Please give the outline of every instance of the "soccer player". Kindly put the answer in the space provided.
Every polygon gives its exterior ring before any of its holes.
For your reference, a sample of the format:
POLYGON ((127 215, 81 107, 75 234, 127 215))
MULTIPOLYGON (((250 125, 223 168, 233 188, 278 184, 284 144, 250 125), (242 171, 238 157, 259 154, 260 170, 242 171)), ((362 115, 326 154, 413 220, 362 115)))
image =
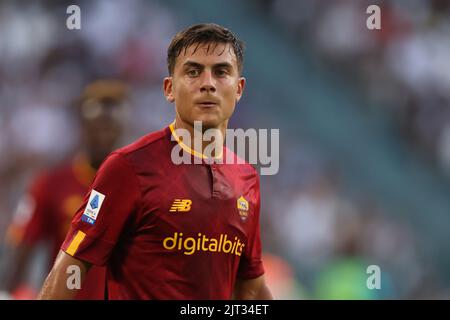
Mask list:
MULTIPOLYGON (((12 223, 8 230, 8 239, 14 248, 14 261, 11 265, 8 280, 8 291, 12 293, 19 290, 24 272, 33 250, 40 241, 47 241, 50 245, 50 262, 47 269, 50 270, 68 231, 73 215, 82 204, 97 169, 108 154, 116 148, 124 126, 123 116, 128 100, 128 89, 122 82, 111 80, 99 80, 88 85, 76 103, 76 112, 79 117, 82 135, 82 148, 72 160, 47 170, 39 175, 32 184, 27 194, 21 201, 12 223)), ((104 299, 105 293, 106 271, 104 267, 92 267, 88 274, 88 279, 82 289, 77 292, 76 299, 104 299)))
MULTIPOLYGON (((185 129, 194 136, 195 121, 201 122, 203 129, 218 129, 223 135, 236 104, 242 96, 245 80, 241 75, 243 60, 243 45, 229 30, 215 24, 198 24, 183 30, 174 37, 168 49, 168 62, 169 76, 164 79, 164 93, 168 101, 175 104, 175 121, 167 127, 147 135, 133 143, 112 153, 101 166, 81 208, 76 214, 56 261, 40 293, 39 299, 69 299, 75 293, 66 286, 66 269, 73 265, 80 269, 81 278, 92 265, 106 266, 108 299, 271 299, 272 295, 266 285, 262 260, 259 219, 260 211, 259 177, 255 169, 248 164, 230 164, 212 160, 203 152, 208 143, 197 144, 180 139, 179 129, 185 129), (201 164, 175 164, 171 156, 177 146, 201 164)), ((222 152, 215 152, 213 158, 221 158, 229 150, 221 145, 222 152)))

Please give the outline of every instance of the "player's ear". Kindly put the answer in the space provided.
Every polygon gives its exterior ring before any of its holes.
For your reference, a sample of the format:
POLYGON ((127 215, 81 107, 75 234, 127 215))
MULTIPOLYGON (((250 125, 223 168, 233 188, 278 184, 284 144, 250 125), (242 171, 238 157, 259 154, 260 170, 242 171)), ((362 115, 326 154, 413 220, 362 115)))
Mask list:
POLYGON ((173 78, 171 77, 165 77, 164 79, 163 88, 165 97, 168 102, 173 103, 175 100, 173 93, 173 78))
POLYGON ((244 77, 240 77, 238 81, 238 85, 236 95, 236 102, 237 102, 241 99, 243 92, 245 86, 246 80, 244 77))

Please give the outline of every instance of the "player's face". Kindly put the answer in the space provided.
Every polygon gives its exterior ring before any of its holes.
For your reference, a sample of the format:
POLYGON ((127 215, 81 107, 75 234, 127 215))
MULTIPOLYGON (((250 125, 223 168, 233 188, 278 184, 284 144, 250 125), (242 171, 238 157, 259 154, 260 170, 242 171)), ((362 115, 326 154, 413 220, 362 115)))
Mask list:
POLYGON ((167 100, 176 104, 177 119, 192 126, 195 121, 202 121, 203 128, 226 128, 228 121, 232 114, 236 104, 241 98, 245 83, 245 79, 239 76, 237 58, 230 44, 211 43, 199 45, 195 44, 182 51, 176 60, 173 76, 164 79, 164 89, 167 100))
POLYGON ((99 165, 109 153, 113 151, 116 147, 123 131, 124 124, 125 110, 124 105, 120 104, 108 105, 98 104, 89 106, 90 110, 89 116, 85 117, 83 121, 83 128, 86 146, 90 157, 94 165, 99 165))

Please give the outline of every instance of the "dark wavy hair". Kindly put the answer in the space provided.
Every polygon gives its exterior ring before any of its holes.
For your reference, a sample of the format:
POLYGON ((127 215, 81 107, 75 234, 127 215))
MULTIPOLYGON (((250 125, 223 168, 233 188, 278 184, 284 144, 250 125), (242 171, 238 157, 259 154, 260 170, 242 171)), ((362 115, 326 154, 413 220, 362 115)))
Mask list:
POLYGON ((185 29, 176 34, 169 45, 167 53, 167 63, 169 75, 173 75, 176 59, 184 49, 185 52, 191 45, 197 45, 194 51, 197 49, 199 45, 206 44, 211 44, 215 45, 220 44, 230 44, 237 58, 238 70, 241 75, 243 67, 243 57, 244 43, 240 40, 228 29, 216 24, 210 23, 206 24, 196 24, 185 29))

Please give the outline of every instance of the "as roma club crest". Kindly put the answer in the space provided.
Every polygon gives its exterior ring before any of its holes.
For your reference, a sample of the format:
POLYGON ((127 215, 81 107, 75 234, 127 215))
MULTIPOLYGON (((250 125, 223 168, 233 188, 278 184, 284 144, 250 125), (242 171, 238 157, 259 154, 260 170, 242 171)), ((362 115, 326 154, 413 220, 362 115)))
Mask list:
POLYGON ((241 197, 237 199, 237 208, 239 212, 239 214, 242 220, 244 221, 247 219, 249 210, 249 204, 247 200, 242 196, 241 197))

